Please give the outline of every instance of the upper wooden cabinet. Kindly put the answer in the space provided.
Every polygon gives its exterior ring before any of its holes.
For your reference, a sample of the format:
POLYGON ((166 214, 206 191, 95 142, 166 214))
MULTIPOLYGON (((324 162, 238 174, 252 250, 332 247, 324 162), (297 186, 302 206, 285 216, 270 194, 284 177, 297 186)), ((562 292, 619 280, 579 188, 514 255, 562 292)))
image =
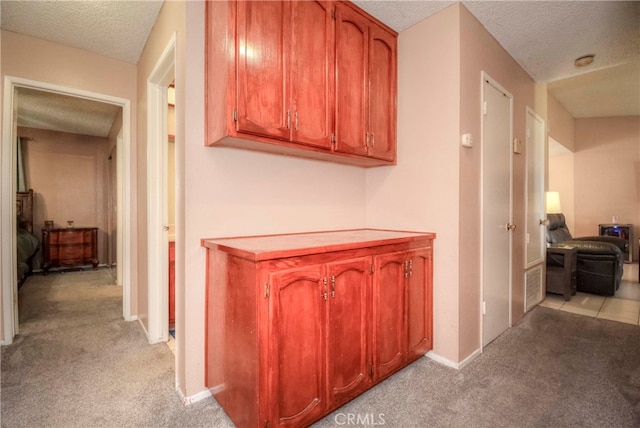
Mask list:
POLYGON ((237 2, 237 37, 236 52, 237 76, 236 132, 254 134, 330 149, 331 143, 333 107, 332 103, 333 75, 330 71, 333 60, 333 41, 331 11, 327 3, 314 1, 294 2, 269 1, 245 2, 237 2))
POLYGON ((395 163, 396 107, 396 34, 350 3, 326 1, 208 1, 206 8, 206 145, 211 146, 229 146, 365 166, 391 165, 395 163))
POLYGON ((395 162, 396 156, 397 39, 396 34, 365 17, 348 3, 337 3, 336 8, 336 134, 336 151, 374 157, 379 159, 395 162))

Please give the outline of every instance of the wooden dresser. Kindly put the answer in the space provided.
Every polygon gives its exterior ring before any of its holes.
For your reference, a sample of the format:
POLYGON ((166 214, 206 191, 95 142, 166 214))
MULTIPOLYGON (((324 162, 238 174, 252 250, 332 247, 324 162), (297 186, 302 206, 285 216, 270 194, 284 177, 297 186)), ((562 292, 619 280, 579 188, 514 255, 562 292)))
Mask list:
POLYGON ((98 228, 93 227, 81 228, 64 228, 42 229, 43 269, 45 275, 51 267, 75 267, 79 266, 92 265, 94 269, 98 266, 97 250, 97 234, 98 228))
POLYGON ((432 293, 433 233, 363 229, 357 230, 203 240, 202 245, 207 248, 206 347, 206 385, 237 427, 299 427, 311 424, 418 358, 432 349, 432 293))

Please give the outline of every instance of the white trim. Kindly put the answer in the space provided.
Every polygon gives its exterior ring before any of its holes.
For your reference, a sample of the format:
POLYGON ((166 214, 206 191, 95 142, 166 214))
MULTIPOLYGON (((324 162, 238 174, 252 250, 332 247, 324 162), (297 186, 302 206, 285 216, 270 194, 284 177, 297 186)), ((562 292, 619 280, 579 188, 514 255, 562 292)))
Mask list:
POLYGON ((147 229, 148 267, 148 343, 166 342, 169 336, 168 329, 168 206, 167 162, 168 138, 167 113, 168 109, 167 88, 175 76, 176 35, 174 33, 147 80, 147 229))
POLYGON ((430 350, 425 356, 439 363, 444 365, 458 370, 463 368, 481 354, 482 350, 479 348, 462 361, 458 363, 456 363, 430 350))
POLYGON ((176 392, 177 391, 184 405, 190 405, 200 401, 208 398, 212 396, 211 392, 208 390, 204 390, 200 392, 190 396, 185 396, 179 388, 176 388, 176 392))
POLYGON ((131 236, 132 213, 130 199, 131 177, 131 113, 130 100, 94 92, 5 75, 4 83, 3 112, 3 128, 2 137, 0 187, 1 195, 0 208, 2 215, 0 226, 0 233, 2 237, 1 249, 2 275, 1 279, 3 314, 3 345, 11 344, 18 331, 16 260, 16 228, 14 211, 15 207, 15 182, 14 178, 16 153, 14 141, 17 128, 14 114, 14 91, 16 87, 22 87, 52 92, 117 105, 123 109, 122 144, 122 201, 119 201, 118 210, 122 212, 122 226, 118 231, 122 233, 123 245, 123 313, 125 321, 132 319, 131 296, 131 272, 130 257, 132 245, 131 236))

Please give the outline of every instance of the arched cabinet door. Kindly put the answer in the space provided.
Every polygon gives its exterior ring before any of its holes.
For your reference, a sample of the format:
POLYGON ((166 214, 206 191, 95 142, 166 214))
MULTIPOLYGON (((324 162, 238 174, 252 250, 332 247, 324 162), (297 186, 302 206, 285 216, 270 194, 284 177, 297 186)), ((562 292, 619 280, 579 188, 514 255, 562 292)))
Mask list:
POLYGON ((329 398, 331 406, 341 405, 366 389, 371 383, 368 352, 370 345, 368 329, 369 309, 369 302, 371 291, 371 276, 369 271, 371 263, 371 257, 363 257, 328 264, 327 268, 329 287, 329 313, 327 326, 328 330, 328 366, 329 398))
POLYGON ((272 290, 270 298, 270 371, 272 390, 272 420, 277 421, 280 426, 302 426, 319 418, 323 413, 326 406, 325 391, 325 329, 327 304, 325 296, 324 269, 323 265, 312 265, 277 272, 272 275, 272 290))
POLYGON ((407 344, 407 358, 411 360, 421 357, 433 348, 432 333, 432 272, 433 268, 432 249, 428 248, 415 251, 409 255, 409 261, 407 277, 407 302, 406 306, 408 339, 407 344))
POLYGON ((406 359, 405 310, 405 277, 407 256, 406 252, 398 252, 374 257, 373 314, 373 354, 374 380, 379 380, 387 376, 402 366, 406 359))

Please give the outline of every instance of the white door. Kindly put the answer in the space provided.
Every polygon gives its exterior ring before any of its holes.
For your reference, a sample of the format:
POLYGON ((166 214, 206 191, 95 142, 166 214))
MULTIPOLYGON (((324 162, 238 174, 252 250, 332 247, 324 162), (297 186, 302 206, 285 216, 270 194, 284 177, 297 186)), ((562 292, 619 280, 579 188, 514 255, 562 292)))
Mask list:
POLYGON ((483 346, 491 342, 510 326, 510 278, 511 256, 511 177, 511 115, 512 96, 486 77, 483 80, 482 183, 482 230, 483 346))
POLYGON ((526 214, 525 257, 527 269, 537 265, 543 262, 546 245, 545 230, 546 232, 544 204, 545 152, 545 122, 528 107, 526 119, 526 190, 527 196, 526 214))

